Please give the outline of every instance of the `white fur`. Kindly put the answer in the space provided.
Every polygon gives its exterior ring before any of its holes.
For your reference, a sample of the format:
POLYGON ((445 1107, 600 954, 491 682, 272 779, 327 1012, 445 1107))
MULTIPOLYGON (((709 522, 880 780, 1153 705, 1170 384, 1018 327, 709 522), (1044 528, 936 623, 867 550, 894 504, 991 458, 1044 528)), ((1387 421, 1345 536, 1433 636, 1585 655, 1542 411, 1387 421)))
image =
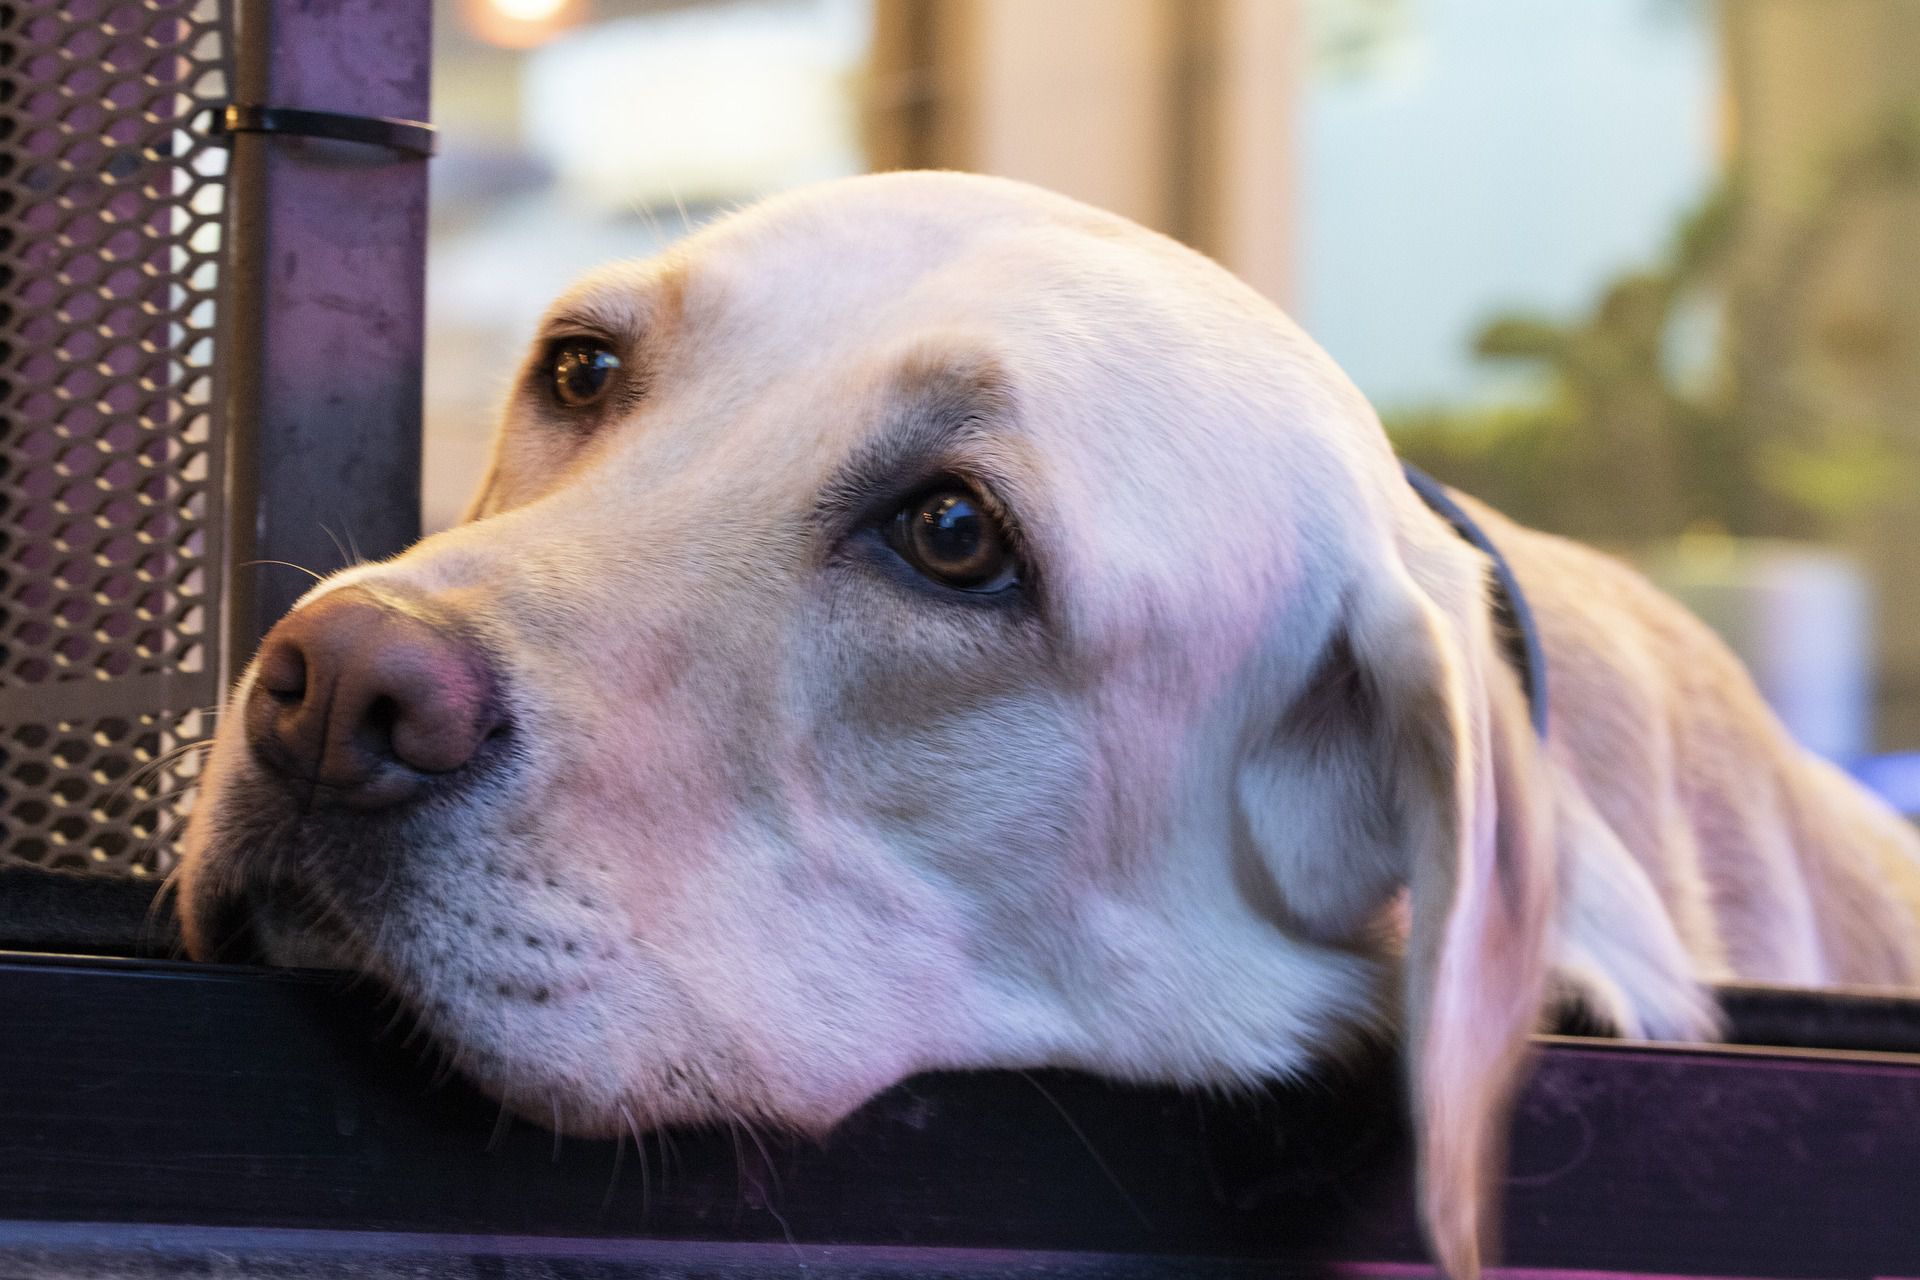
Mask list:
MULTIPOLYGON (((1543 747, 1490 630, 1483 560, 1418 502, 1363 397, 1292 322, 1208 261, 1120 219, 1014 183, 944 173, 852 179, 781 198, 704 231, 662 259, 601 272, 557 305, 621 334, 644 397, 578 430, 514 397, 472 522, 322 584, 400 583, 466 618, 502 662, 525 762, 507 785, 419 818, 381 891, 345 904, 349 937, 329 954, 392 982, 474 1079, 535 1116, 587 1133, 736 1114, 822 1130, 889 1083, 926 1068, 1071 1065, 1130 1079, 1214 1085, 1287 1075, 1372 1028, 1402 1025, 1410 1048, 1428 1230, 1443 1265, 1462 1278, 1478 1268, 1505 1110, 1550 978, 1634 1035, 1711 1035, 1702 981, 1740 975, 1867 983, 1915 980, 1920 861, 1906 827, 1790 744, 1712 637, 1616 564, 1485 514, 1543 617, 1555 734, 1543 747), (811 518, 823 485, 931 380, 986 369, 999 392, 947 466, 1004 473, 1036 561, 1031 606, 1017 616, 939 600, 880 572, 811 518)), ((235 781, 256 769, 236 731, 223 729, 188 841, 182 917, 202 949, 210 900, 247 867, 235 781)), ((325 879, 324 849, 296 823, 282 857, 325 879)))

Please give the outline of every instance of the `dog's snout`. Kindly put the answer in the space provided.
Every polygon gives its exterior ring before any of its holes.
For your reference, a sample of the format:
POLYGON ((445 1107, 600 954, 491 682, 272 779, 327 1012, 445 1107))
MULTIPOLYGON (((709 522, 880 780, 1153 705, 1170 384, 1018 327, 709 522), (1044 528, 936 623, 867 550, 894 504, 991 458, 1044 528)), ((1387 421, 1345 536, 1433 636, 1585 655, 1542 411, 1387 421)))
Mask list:
POLYGON ((278 773, 325 788, 326 799, 355 808, 377 808, 410 799, 430 776, 454 773, 469 764, 489 736, 504 725, 497 677, 483 650, 469 638, 362 588, 347 586, 283 618, 262 644, 256 681, 245 708, 246 734, 258 760, 278 773))

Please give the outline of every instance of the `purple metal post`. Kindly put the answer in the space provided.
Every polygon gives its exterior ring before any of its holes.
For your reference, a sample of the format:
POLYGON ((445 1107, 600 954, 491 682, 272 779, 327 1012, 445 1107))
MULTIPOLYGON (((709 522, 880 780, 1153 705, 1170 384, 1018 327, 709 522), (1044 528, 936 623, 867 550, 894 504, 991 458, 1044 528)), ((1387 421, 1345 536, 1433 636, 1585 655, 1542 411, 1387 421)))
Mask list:
MULTIPOLYGON (((231 431, 232 565, 226 655, 229 679, 246 663, 259 639, 311 583, 303 574, 262 561, 285 561, 323 573, 359 559, 390 556, 418 537, 427 165, 424 158, 371 146, 244 132, 233 137, 233 293, 226 392, 231 431)), ((252 105, 425 120, 429 112, 431 5, 421 0, 243 0, 236 101, 252 105)))

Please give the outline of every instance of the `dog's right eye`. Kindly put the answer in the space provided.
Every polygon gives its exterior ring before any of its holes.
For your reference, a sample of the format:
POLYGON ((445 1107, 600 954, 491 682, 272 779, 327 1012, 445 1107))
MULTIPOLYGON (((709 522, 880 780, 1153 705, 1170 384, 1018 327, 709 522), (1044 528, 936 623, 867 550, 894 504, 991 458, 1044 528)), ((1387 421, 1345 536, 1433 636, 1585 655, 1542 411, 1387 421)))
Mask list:
POLYGON ((990 503, 970 488, 958 482, 933 487, 895 513, 886 530, 887 539, 897 553, 921 574, 949 587, 975 594, 995 594, 1018 584, 1019 576, 1013 541, 990 503))
POLYGON ((548 369, 553 395, 562 406, 572 409, 587 408, 598 402, 611 386, 622 361, 606 343, 590 339, 571 339, 556 344, 550 353, 548 369))

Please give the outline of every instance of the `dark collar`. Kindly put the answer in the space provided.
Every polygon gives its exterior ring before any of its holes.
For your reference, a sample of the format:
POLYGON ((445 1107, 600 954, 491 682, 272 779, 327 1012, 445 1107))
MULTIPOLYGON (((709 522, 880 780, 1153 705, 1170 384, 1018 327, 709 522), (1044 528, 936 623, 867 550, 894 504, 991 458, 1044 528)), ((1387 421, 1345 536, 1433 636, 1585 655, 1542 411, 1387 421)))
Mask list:
POLYGON ((1538 735, 1545 738, 1548 725, 1548 705, 1545 658, 1534 617, 1507 561, 1492 540, 1440 483, 1410 464, 1401 463, 1409 483, 1429 508, 1446 520, 1461 537, 1489 557, 1492 573, 1491 604, 1495 623, 1509 659, 1519 675, 1529 704, 1530 718, 1538 735))

